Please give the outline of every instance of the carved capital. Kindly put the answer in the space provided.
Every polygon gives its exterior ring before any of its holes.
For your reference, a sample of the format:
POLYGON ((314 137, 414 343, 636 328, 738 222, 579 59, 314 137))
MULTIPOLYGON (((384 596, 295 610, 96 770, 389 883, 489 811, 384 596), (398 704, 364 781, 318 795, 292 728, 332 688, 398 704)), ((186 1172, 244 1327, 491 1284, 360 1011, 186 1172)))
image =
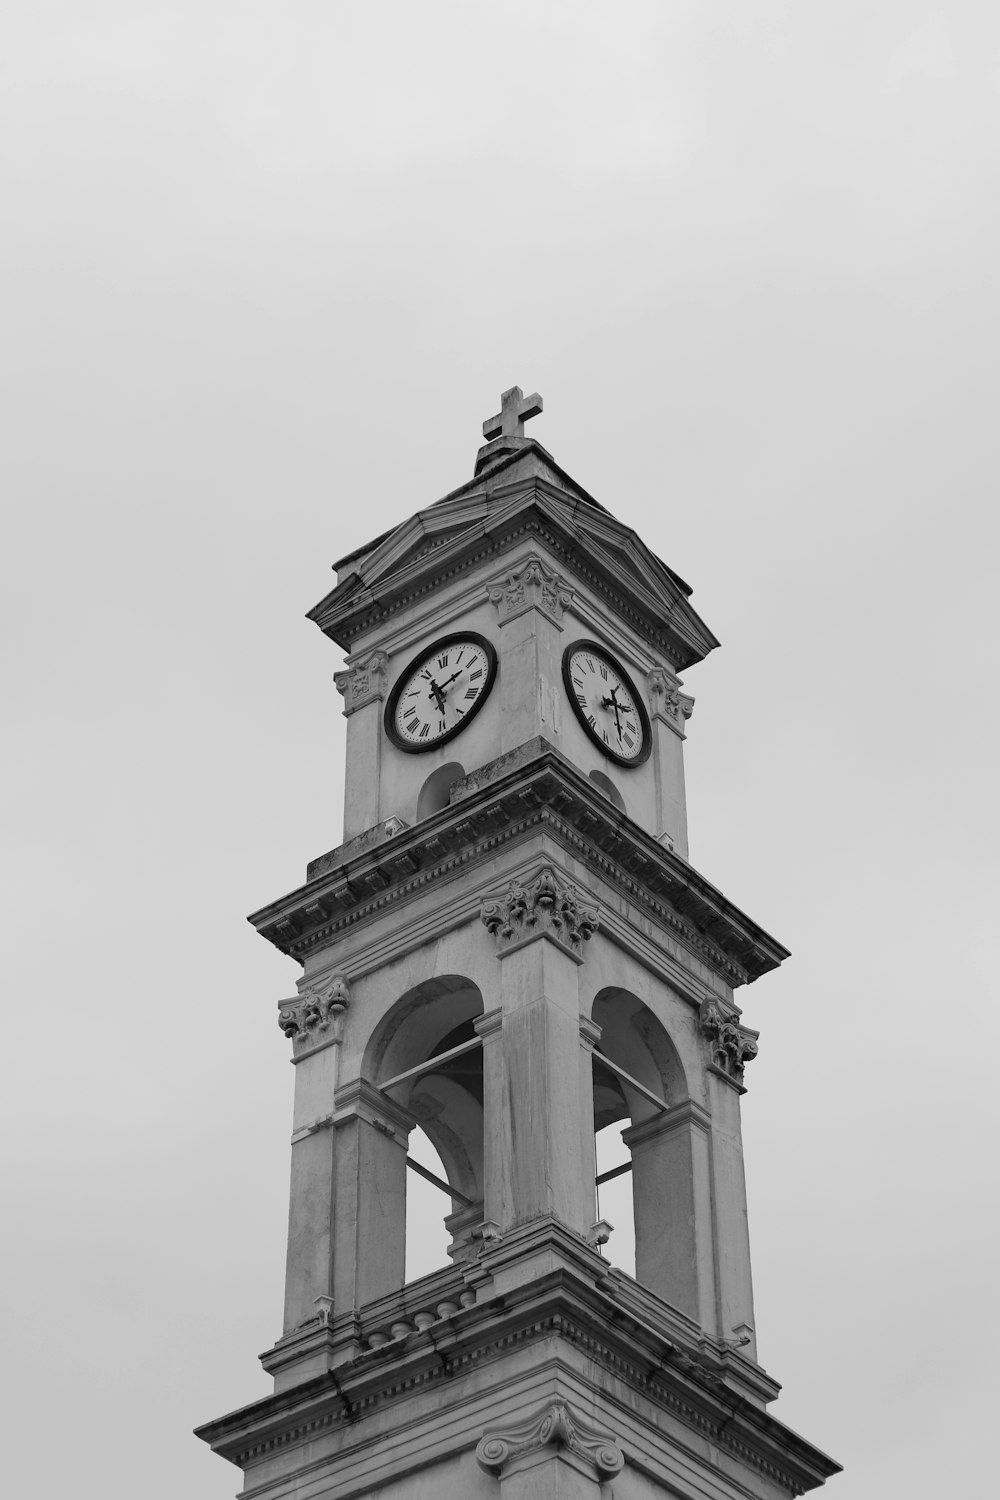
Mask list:
POLYGON ((728 1014, 714 999, 702 1003, 700 1021, 702 1033, 709 1039, 712 1047, 712 1061, 715 1067, 738 1085, 742 1085, 745 1065, 754 1059, 758 1053, 757 1040, 759 1033, 741 1025, 735 1016, 728 1014))
POLYGON ((388 655, 382 651, 375 651, 362 661, 357 662, 344 671, 335 674, 334 681, 338 691, 343 695, 345 702, 344 713, 349 714, 371 701, 380 700, 385 697, 388 662, 388 655))
POLYGON ((350 1003, 348 980, 343 976, 337 976, 320 989, 307 989, 297 997, 279 1002, 279 1027, 292 1041, 295 1058, 341 1040, 344 1014, 350 1003))
POLYGON ((544 866, 530 883, 511 880, 505 895, 482 899, 480 915, 482 922, 495 937, 499 957, 539 936, 548 936, 582 963, 584 945, 599 925, 598 908, 586 899, 576 886, 564 881, 551 866, 544 866))
POLYGON ((681 692, 679 680, 664 668, 654 667, 647 675, 647 687, 650 704, 651 717, 660 718, 681 732, 685 721, 692 716, 695 698, 681 692))
POLYGON ((503 580, 495 582, 489 586, 489 599, 498 607, 500 626, 529 609, 537 608, 561 629, 564 610, 571 605, 573 597, 572 589, 561 576, 553 572, 536 556, 530 556, 520 568, 507 574, 503 580))
POLYGON ((557 1400, 550 1403, 532 1417, 521 1423, 486 1431, 476 1449, 477 1462, 487 1473, 500 1477, 514 1460, 549 1446, 566 1449, 594 1471, 598 1480, 609 1480, 618 1475, 624 1466, 624 1455, 612 1434, 596 1427, 573 1413, 565 1402, 557 1400))

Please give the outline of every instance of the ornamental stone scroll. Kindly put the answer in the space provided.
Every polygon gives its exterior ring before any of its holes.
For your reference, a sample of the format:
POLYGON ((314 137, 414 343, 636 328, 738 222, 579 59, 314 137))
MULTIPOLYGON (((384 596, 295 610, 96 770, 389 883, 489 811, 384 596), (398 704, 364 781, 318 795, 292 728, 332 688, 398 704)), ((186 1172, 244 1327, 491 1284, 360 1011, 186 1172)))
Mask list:
POLYGON ((546 566, 538 556, 532 554, 521 567, 508 573, 505 578, 489 585, 488 597, 497 607, 501 627, 529 609, 538 609, 562 630, 563 611, 573 603, 573 591, 563 578, 546 566))
POLYGON ((678 733, 683 735, 683 723, 692 716, 695 701, 693 697, 680 691, 680 681, 664 668, 654 666, 646 676, 651 718, 663 720, 678 733))
POLYGON ((486 1431, 476 1449, 476 1459, 484 1471, 502 1479, 517 1460, 537 1455, 546 1447, 563 1450, 574 1457, 597 1481, 607 1481, 617 1476, 624 1467, 624 1455, 613 1434, 594 1426, 574 1413, 564 1401, 556 1399, 523 1422, 486 1431))
POLYGON ((712 999, 702 1004, 700 1022, 702 1033, 709 1039, 712 1049, 712 1064, 714 1069, 738 1086, 742 1088, 745 1066, 758 1055, 757 1039, 760 1033, 741 1025, 735 1016, 726 1012, 712 999))
POLYGON ((386 694, 388 657, 384 651, 374 651, 367 657, 353 664, 347 669, 334 675, 334 681, 337 689, 345 699, 343 714, 348 715, 370 702, 383 699, 386 694))
POLYGON ((496 940, 497 953, 500 958, 538 937, 548 937, 567 952, 578 962, 582 962, 584 945, 599 927, 599 909, 572 884, 566 881, 550 866, 544 866, 531 881, 512 879, 504 895, 482 899, 480 914, 483 923, 496 940))
POLYGON ((340 974, 322 988, 305 990, 299 996, 279 1002, 279 1028, 292 1040, 294 1061, 321 1048, 342 1041, 343 1017, 350 1003, 350 989, 348 980, 340 974))

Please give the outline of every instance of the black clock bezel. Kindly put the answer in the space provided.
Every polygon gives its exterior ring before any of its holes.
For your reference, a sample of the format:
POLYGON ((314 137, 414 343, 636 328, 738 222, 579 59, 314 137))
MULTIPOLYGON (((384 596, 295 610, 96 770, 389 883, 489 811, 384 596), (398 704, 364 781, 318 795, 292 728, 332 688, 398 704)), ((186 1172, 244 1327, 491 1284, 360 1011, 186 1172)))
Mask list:
POLYGON ((413 657, 399 675, 390 694, 384 714, 384 726, 387 737, 396 748, 407 754, 429 753, 440 748, 468 728, 490 696, 498 672, 498 655, 492 643, 478 632, 460 629, 440 638, 413 657), (395 715, 401 693, 415 670, 442 649, 461 641, 469 642, 484 650, 488 664, 486 680, 481 693, 470 710, 461 721, 428 744, 416 744, 403 740, 395 727, 395 715))
POLYGON ((626 769, 634 769, 647 761, 652 751, 652 732, 648 713, 631 677, 616 658, 604 647, 591 639, 580 639, 569 644, 565 649, 562 660, 562 673, 564 686, 568 700, 583 730, 604 756, 626 769), (631 694, 640 722, 642 738, 642 749, 640 754, 628 759, 620 755, 598 737, 588 722, 576 698, 570 672, 570 663, 573 655, 581 650, 600 658, 617 673, 631 694))

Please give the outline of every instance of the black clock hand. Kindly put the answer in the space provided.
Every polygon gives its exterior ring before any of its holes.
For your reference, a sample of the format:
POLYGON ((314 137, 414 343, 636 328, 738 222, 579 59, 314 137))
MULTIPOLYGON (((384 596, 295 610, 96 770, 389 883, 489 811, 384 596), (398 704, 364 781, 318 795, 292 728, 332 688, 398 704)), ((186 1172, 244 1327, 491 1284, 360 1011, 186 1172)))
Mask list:
POLYGON ((614 708, 616 723, 616 729, 619 740, 621 740, 621 727, 619 715, 620 709, 616 699, 616 689, 612 689, 610 698, 606 697, 602 700, 603 706, 614 708))

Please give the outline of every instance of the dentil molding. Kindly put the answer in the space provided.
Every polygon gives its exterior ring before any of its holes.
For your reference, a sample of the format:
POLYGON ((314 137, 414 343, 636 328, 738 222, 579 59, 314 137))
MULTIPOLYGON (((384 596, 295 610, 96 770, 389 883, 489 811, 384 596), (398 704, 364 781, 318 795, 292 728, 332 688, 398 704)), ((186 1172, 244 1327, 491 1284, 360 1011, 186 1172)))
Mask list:
POLYGON ((511 880, 505 893, 497 897, 483 897, 479 917, 496 940, 498 957, 502 956, 543 935, 554 941, 579 962, 583 962, 583 946, 599 926, 599 909, 586 899, 576 886, 565 880, 548 864, 531 881, 511 880))
POLYGON ((499 582, 495 581, 488 586, 488 597, 497 607, 501 627, 529 609, 538 609, 561 629, 564 610, 573 603, 573 591, 564 579, 545 565, 538 556, 531 555, 520 568, 510 572, 499 582))
POLYGON ((513 1461, 549 1446, 565 1448, 593 1470, 598 1480, 609 1480, 618 1475, 624 1466, 624 1454, 611 1433, 596 1427, 573 1413, 565 1402, 556 1400, 550 1403, 522 1423, 487 1430, 476 1449, 477 1462, 486 1472, 500 1478, 513 1461))

